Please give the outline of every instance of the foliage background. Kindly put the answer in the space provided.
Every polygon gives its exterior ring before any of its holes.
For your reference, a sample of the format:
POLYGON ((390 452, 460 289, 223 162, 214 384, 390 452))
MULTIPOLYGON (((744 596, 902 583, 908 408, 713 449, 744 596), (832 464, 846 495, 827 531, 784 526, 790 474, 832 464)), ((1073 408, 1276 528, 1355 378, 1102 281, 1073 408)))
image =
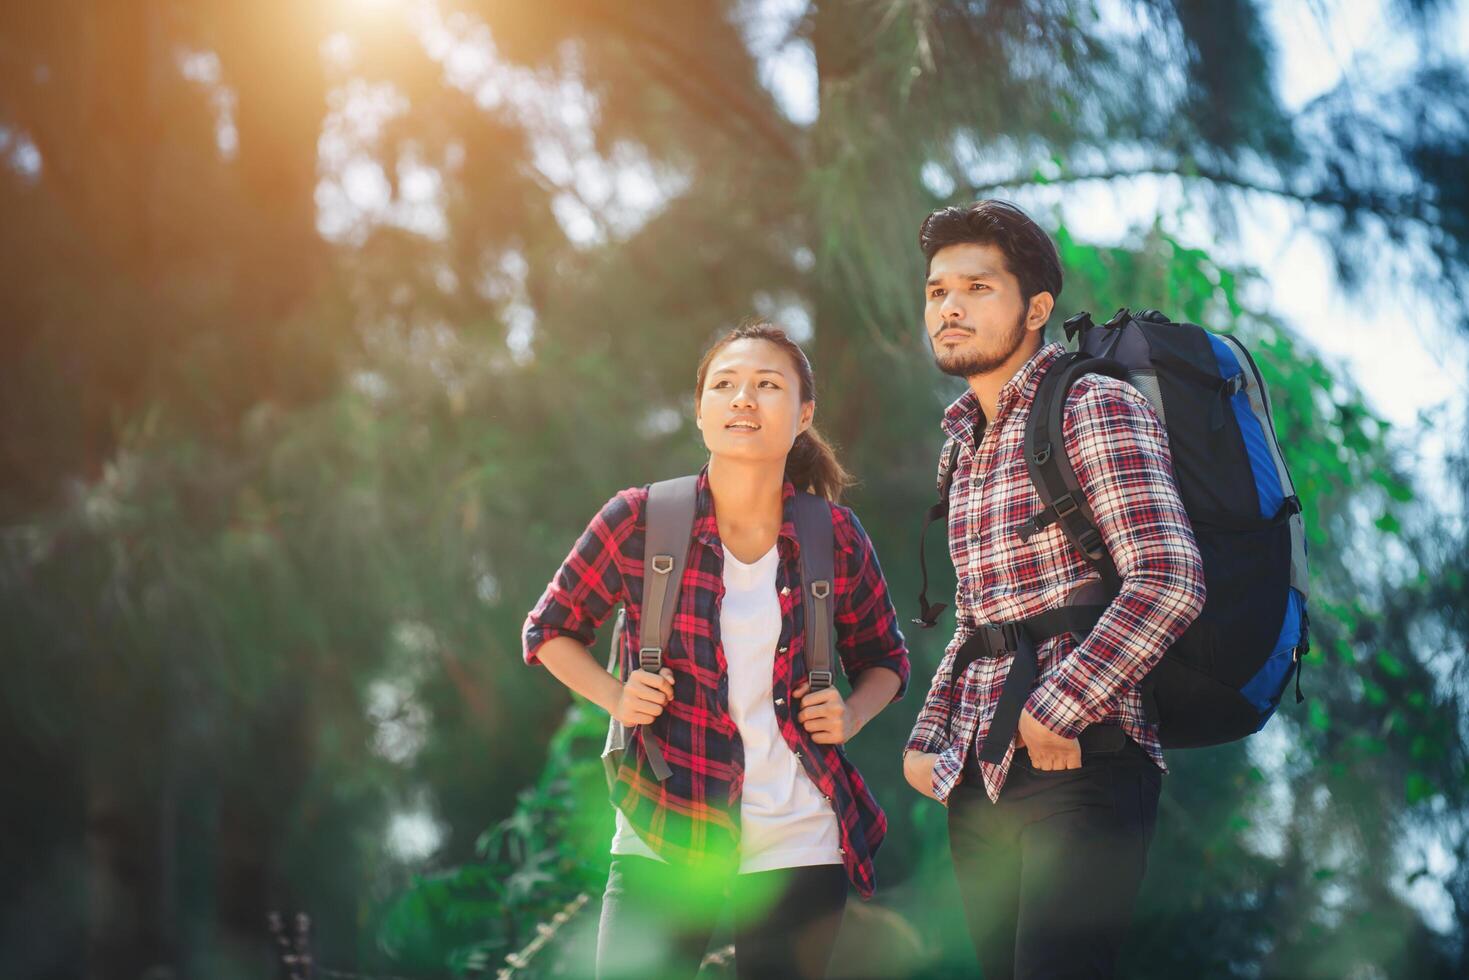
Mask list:
MULTIPOLYGON (((1435 311, 1445 352, 1469 323, 1469 102, 1456 4, 1418 0, 1384 7, 1398 59, 1354 65, 1334 90, 1287 109, 1275 83, 1279 50, 1262 3, 899 0, 423 2, 379 0, 61 0, 0 10, 0 290, 5 356, 0 402, 0 622, 4 643, 0 976, 259 977, 274 971, 266 912, 309 910, 318 961, 335 969, 427 978, 495 971, 578 893, 599 894, 610 822, 594 754, 603 720, 519 660, 519 623, 587 517, 617 488, 692 470, 702 453, 686 410, 696 356, 713 333, 752 311, 777 316, 807 338, 820 383, 820 420, 862 482, 852 495, 902 602, 917 590, 912 538, 931 491, 939 412, 956 390, 930 368, 917 327, 916 223, 933 205, 1000 193, 1024 203, 1059 236, 1067 275, 1062 310, 1151 306, 1245 336, 1269 376, 1281 438, 1307 509, 1315 586, 1307 695, 1249 744, 1175 755, 1127 975, 1448 977, 1469 973, 1465 722, 1466 550, 1462 400, 1410 431, 1388 426, 1329 350, 1275 315, 1261 271, 1232 244, 1251 212, 1277 208, 1332 248, 1348 296, 1412 294, 1435 311), (1105 242, 1074 232, 1064 203, 1101 187, 1159 202, 1149 221, 1119 217, 1105 242), (809 104, 793 98, 780 65, 810 81, 809 104)), ((969 968, 939 810, 906 791, 896 755, 946 637, 912 632, 917 689, 851 746, 892 817, 878 901, 852 907, 835 973, 940 976, 969 968)), ((595 902, 518 973, 584 974, 595 902)))

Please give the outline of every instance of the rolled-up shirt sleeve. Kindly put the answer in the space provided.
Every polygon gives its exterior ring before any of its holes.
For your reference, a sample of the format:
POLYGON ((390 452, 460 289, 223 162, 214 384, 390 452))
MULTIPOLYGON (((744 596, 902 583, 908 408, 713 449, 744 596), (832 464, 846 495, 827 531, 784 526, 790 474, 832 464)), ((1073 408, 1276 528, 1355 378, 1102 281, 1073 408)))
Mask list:
POLYGON ((594 643, 596 630, 624 597, 624 579, 621 567, 623 545, 632 533, 638 519, 640 493, 635 490, 624 490, 609 500, 593 518, 568 555, 527 617, 522 631, 523 657, 528 664, 539 664, 538 651, 548 640, 566 635, 588 647, 594 643))
POLYGON ((1033 692, 1026 707, 1041 724, 1066 737, 1076 737, 1082 729, 1106 715, 1121 694, 1138 683, 1202 610, 1205 598, 1203 566, 1191 525, 1178 495, 1167 438, 1159 419, 1141 394, 1123 383, 1087 377, 1074 388, 1063 427, 1065 445, 1104 542, 1121 578, 1121 589, 1090 633, 1033 692))
POLYGON ((953 686, 950 676, 957 654, 958 644, 951 643, 932 678, 929 690, 904 748, 904 752, 913 751, 928 753, 940 752, 950 747, 949 722, 952 709, 953 686))
POLYGON ((833 529, 842 580, 837 582, 838 595, 835 612, 837 648, 844 672, 850 681, 864 670, 882 666, 898 675, 900 682, 894 701, 906 692, 910 674, 908 651, 888 588, 871 541, 850 508, 833 507, 833 529))

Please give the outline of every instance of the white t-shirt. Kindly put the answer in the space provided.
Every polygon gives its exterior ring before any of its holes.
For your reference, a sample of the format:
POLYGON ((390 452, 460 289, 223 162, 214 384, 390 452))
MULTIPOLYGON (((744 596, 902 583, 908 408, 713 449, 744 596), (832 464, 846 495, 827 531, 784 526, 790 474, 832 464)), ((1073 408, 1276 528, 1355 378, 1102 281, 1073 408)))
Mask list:
MULTIPOLYGON (((741 826, 740 873, 795 867, 842 863, 837 817, 780 734, 772 698, 774 659, 781 632, 780 607, 775 585, 779 551, 774 547, 752 565, 741 562, 724 549, 724 595, 721 606, 720 632, 729 675, 729 710, 744 745, 745 765, 740 814, 741 826)), ((618 810, 612 853, 658 859, 618 810)))

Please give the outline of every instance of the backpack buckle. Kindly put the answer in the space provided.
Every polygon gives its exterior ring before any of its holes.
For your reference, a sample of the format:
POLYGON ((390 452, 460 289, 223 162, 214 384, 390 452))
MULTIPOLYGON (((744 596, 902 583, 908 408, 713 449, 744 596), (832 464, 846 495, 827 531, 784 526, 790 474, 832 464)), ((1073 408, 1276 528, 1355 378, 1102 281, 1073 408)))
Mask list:
POLYGON ((662 647, 646 647, 639 650, 639 662, 641 669, 654 673, 660 672, 662 665, 662 647))
POLYGON ((1013 654, 1019 649, 1018 630, 1014 624, 985 624, 980 628, 984 633, 987 648, 992 658, 1003 654, 1013 654))
POLYGON ((1032 519, 1021 525, 1016 533, 1022 542, 1028 543, 1030 539, 1055 523, 1055 518, 1048 510, 1043 510, 1035 515, 1032 519))
POLYGON ((1095 326, 1089 312, 1084 311, 1066 319, 1063 325, 1065 334, 1068 341, 1074 339, 1077 334, 1084 334, 1095 326))
POLYGON ((829 580, 818 580, 811 583, 811 592, 814 598, 819 599, 825 599, 829 597, 831 589, 829 580))
POLYGON ((1078 543, 1086 556, 1093 561, 1101 561, 1106 553, 1105 547, 1100 534, 1095 527, 1088 527, 1084 533, 1080 535, 1078 543))
POLYGON ((810 690, 815 691, 825 689, 832 686, 834 675, 831 670, 812 670, 808 672, 808 681, 810 686, 810 690))
POLYGON ((1055 500, 1052 506, 1058 517, 1064 519, 1080 508, 1074 497, 1071 493, 1066 493, 1055 500))
POLYGON ((937 619, 947 607, 947 603, 928 603, 924 602, 920 611, 921 616, 911 619, 911 623, 919 628, 926 629, 932 628, 937 625, 937 619))
POLYGON ((674 564, 674 558, 670 555, 654 555, 651 561, 651 566, 655 572, 665 575, 672 571, 674 564))

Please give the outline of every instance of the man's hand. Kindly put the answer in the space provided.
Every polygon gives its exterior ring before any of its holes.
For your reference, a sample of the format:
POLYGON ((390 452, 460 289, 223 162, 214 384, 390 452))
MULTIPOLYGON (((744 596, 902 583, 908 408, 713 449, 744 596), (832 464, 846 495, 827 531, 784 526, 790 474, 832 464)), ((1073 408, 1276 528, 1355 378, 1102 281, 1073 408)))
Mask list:
POLYGON ((938 753, 928 753, 911 750, 903 755, 903 769, 905 778, 914 789, 931 799, 938 800, 932 787, 933 771, 938 757, 938 753))
POLYGON ((1078 740, 1066 738, 1053 732, 1032 716, 1028 710, 1023 710, 1019 724, 1019 744, 1027 748, 1032 765, 1038 770, 1066 770, 1081 768, 1081 752, 1078 740))
POLYGON ((843 744, 856 735, 866 722, 844 700, 834 685, 813 694, 809 693, 809 682, 804 680, 791 692, 793 697, 801 700, 801 709, 797 716, 797 720, 818 744, 843 744))
POLYGON ((656 674, 640 669, 634 669, 626 683, 622 685, 621 693, 611 713, 622 725, 633 726, 650 723, 663 712, 664 706, 674 695, 673 676, 671 670, 666 667, 656 674))

